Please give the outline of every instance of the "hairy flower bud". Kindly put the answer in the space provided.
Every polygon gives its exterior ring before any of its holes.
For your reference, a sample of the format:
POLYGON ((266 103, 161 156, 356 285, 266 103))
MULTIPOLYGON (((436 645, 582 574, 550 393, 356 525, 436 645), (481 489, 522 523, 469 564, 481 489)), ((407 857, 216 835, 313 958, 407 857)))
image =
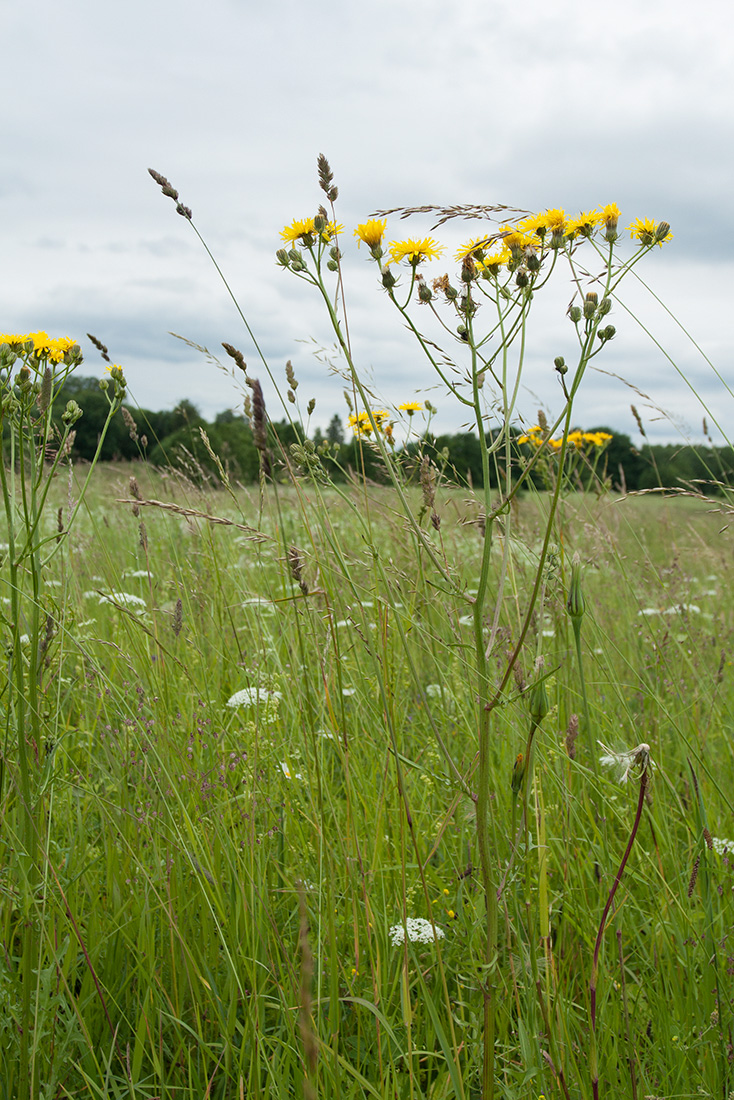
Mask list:
POLYGON ((610 312, 612 307, 612 303, 611 299, 607 298, 603 298, 599 304, 598 312, 601 316, 605 316, 610 312))
POLYGON ((286 267, 288 267, 290 263, 290 259, 288 251, 282 248, 276 251, 276 259, 279 265, 286 267))
POLYGON ((582 312, 581 308, 577 306, 574 306, 569 309, 568 314, 573 323, 576 324, 580 321, 582 316, 582 312))
POLYGON ((586 295, 583 308, 583 314, 586 319, 592 319, 596 312, 598 304, 598 295, 594 292, 588 292, 586 295))
POLYGON ((554 367, 560 374, 564 375, 568 372, 568 367, 566 366, 564 356, 559 356, 554 359, 554 367))
POLYGON ((581 587, 581 565, 579 555, 575 554, 572 564, 571 571, 571 576, 567 601, 567 611, 572 620, 580 620, 583 616, 585 612, 585 601, 581 587))
POLYGON ((433 295, 431 290, 426 283, 422 282, 419 285, 418 292, 419 300, 424 303, 429 303, 432 299, 433 295))
POLYGON ((663 221, 658 226, 655 232, 655 242, 663 242, 670 232, 671 227, 669 223, 663 221))

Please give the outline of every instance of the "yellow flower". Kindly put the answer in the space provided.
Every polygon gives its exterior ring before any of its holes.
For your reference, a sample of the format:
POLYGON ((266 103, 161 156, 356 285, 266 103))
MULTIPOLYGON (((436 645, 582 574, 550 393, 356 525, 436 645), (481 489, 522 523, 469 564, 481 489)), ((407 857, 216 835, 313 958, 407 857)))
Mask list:
POLYGON ((386 220, 380 220, 370 219, 365 223, 359 224, 354 231, 354 235, 358 237, 358 248, 363 241, 370 248, 378 247, 386 230, 386 220))
POLYGON ((540 426, 537 425, 529 429, 529 432, 517 438, 517 444, 528 443, 537 448, 541 446, 544 440, 543 431, 540 426))
POLYGON ((671 240, 673 236, 668 223, 664 222, 659 224, 651 219, 637 218, 628 228, 632 238, 638 240, 641 245, 648 246, 657 243, 661 248, 663 243, 671 240))
POLYGON ((522 251, 529 248, 536 249, 538 246, 538 237, 524 232, 517 227, 509 225, 500 226, 500 232, 504 233, 503 241, 503 245, 512 252, 517 251, 522 251))
MULTIPOLYGON (((369 436, 373 429, 369 414, 365 411, 361 411, 359 414, 350 416, 347 422, 357 436, 369 436)), ((377 430, 381 432, 386 432, 390 425, 385 426, 385 421, 389 422, 390 414, 387 410, 372 410, 372 418, 377 426, 377 430)))
POLYGON ((397 409, 407 412, 411 417, 414 413, 423 410, 423 405, 419 402, 412 401, 414 402, 406 402, 399 405, 397 409))
POLYGON ((432 237, 420 239, 410 239, 403 241, 394 241, 389 244, 390 259, 387 263, 395 263, 407 258, 411 265, 416 266, 424 260, 431 260, 439 257, 444 250, 444 246, 439 245, 432 237))
POLYGON ((39 331, 29 334, 29 339, 33 340, 34 347, 33 352, 37 358, 47 358, 51 344, 50 336, 44 331, 39 331))
POLYGON ((532 215, 517 224, 517 231, 531 236, 536 235, 542 238, 549 229, 553 233, 559 234, 564 231, 566 223, 565 212, 561 209, 551 209, 541 213, 532 215))
POLYGON ((603 447, 613 438, 611 434, 603 431, 596 432, 590 432, 584 433, 584 440, 593 446, 599 448, 603 447))
POLYGON ((486 271, 493 275, 496 275, 500 267, 509 263, 512 258, 512 254, 507 247, 503 247, 499 252, 486 256, 481 260, 476 260, 477 268, 481 271, 486 271))
POLYGON ((583 237, 590 238, 595 229, 603 220, 602 216, 597 210, 592 210, 568 219, 566 230, 567 236, 571 239, 578 237, 583 237))
POLYGON ((481 261, 483 257, 477 257, 474 253, 482 252, 487 248, 491 241, 486 237, 479 237, 471 240, 460 246, 455 255, 455 260, 459 263, 470 256, 481 261))
MULTIPOLYGON (((306 245, 313 244, 318 234, 316 230, 314 217, 304 219, 295 219, 290 226, 284 227, 280 234, 283 241, 287 243, 294 243, 298 241, 306 245)), ((329 221, 321 232, 321 239, 327 244, 335 234, 342 231, 343 226, 329 221)))
POLYGON ((0 344, 6 344, 11 348, 16 351, 20 350, 22 346, 30 337, 26 334, 0 334, 0 344))
POLYGON ((621 212, 616 203, 612 203, 603 207, 599 213, 599 217, 605 226, 607 233, 612 233, 616 232, 619 217, 621 216, 621 212))
POLYGON ((63 361, 67 351, 76 345, 76 341, 72 338, 68 337, 61 337, 49 341, 48 350, 48 358, 55 363, 59 363, 63 361))

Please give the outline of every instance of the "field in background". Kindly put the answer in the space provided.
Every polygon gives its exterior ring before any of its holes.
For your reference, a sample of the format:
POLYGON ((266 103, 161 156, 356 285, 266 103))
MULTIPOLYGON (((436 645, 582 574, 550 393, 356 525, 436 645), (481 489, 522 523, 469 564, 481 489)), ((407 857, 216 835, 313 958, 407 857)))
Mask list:
MULTIPOLYGON (((215 492, 137 464, 97 469, 85 509, 46 578, 45 610, 58 625, 47 647, 41 687, 46 743, 33 746, 46 802, 42 881, 30 912, 22 912, 6 872, 0 905, 7 969, 0 981, 4 1075, 0 1096, 13 1096, 20 1008, 10 973, 24 923, 34 921, 40 937, 32 1040, 46 1097, 477 1096, 481 1066, 483 918, 473 815, 477 778, 470 603, 449 593, 429 559, 416 552, 391 489, 322 489, 309 483, 215 492), (429 922, 424 938, 406 936, 412 917, 429 922)), ((602 750, 649 743, 655 767, 640 832, 604 936, 599 992, 601 1073, 615 1096, 716 1095, 732 1053, 732 868, 721 840, 733 834, 732 539, 724 518, 691 499, 570 495, 563 498, 537 614, 505 702, 492 714, 493 847, 501 885, 497 1081, 502 1097, 588 1096, 589 984, 595 936, 635 815, 635 784, 621 785, 597 763, 602 750), (528 691, 536 655, 543 654, 549 709, 537 738, 526 833, 513 784, 513 765, 527 741, 528 691), (590 728, 577 732, 582 700, 566 598, 573 552, 581 554, 586 610, 582 633, 590 728)), ((518 636, 522 592, 537 566, 545 497, 541 494, 514 504, 506 596, 499 620, 484 624, 499 670, 518 636)), ((480 505, 467 490, 438 491, 432 544, 469 596, 476 585, 483 534, 480 505)), ((7 869, 16 840, 8 828, 15 788, 4 779, 2 865, 7 869)), ((76 492, 59 474, 50 515, 76 492)), ((498 576, 505 546, 500 536, 491 564, 498 576)))

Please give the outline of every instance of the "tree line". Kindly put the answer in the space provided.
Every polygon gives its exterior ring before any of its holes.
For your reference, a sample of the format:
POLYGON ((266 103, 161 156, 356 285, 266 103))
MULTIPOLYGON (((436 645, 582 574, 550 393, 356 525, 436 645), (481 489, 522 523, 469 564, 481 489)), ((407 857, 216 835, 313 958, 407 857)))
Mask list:
MULTIPOLYGON (((220 474, 210 452, 216 454, 231 479, 249 483, 259 478, 260 458, 247 417, 228 409, 207 423, 193 403, 184 399, 172 410, 122 409, 112 420, 100 454, 103 461, 144 459, 157 467, 183 463, 189 470, 217 479, 220 474)), ((708 493, 719 484, 729 485, 734 482, 734 448, 645 443, 637 449, 629 436, 601 424, 587 430, 608 432, 613 437, 599 454, 576 464, 573 475, 580 485, 597 478, 614 490, 625 491, 705 483, 708 493)), ((453 482, 482 486, 481 450, 478 437, 472 432, 430 434, 397 450, 401 463, 414 466, 425 453, 453 482)), ((380 456, 368 440, 354 438, 336 413, 324 433, 318 427, 311 435, 315 460, 332 480, 344 480, 356 470, 379 482, 383 476, 380 456)), ((93 458, 108 411, 107 399, 96 379, 72 376, 66 382, 55 407, 60 412, 69 398, 76 400, 84 412, 77 424, 72 456, 86 461, 93 458)), ((279 463, 299 455, 307 437, 300 424, 282 420, 268 423, 268 437, 276 471, 279 463)), ((534 450, 529 443, 517 444, 513 449, 513 477, 518 476, 534 450)), ((502 449, 489 474, 493 484, 503 484, 506 474, 502 449)), ((537 485, 548 475, 548 465, 538 462, 531 475, 537 485)))

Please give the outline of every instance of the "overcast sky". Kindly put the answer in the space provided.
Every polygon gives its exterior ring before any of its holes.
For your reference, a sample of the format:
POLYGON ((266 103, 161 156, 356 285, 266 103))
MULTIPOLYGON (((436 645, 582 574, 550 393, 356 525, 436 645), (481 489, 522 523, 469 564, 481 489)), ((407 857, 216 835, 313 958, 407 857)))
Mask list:
MULTIPOLYGON (((376 282, 375 269, 350 241, 353 225, 380 209, 419 204, 500 203, 534 211, 561 206, 569 213, 617 201, 624 226, 640 215, 670 222, 675 240, 648 257, 640 273, 710 357, 720 377, 648 294, 631 286, 621 294, 676 364, 672 364, 622 308, 614 309, 618 338, 595 362, 609 374, 591 374, 577 408, 579 425, 607 424, 640 440, 628 406, 634 401, 654 438, 701 437, 702 399, 725 434, 733 421, 731 337, 733 139, 732 8, 726 0, 617 0, 610 6, 568 0, 258 0, 123 0, 0 0, 3 171, 0 180, 3 233, 2 326, 7 333, 38 329, 79 338, 86 355, 83 373, 98 374, 103 365, 84 333, 98 335, 125 370, 135 402, 157 410, 189 398, 208 417, 242 402, 233 380, 170 331, 220 354, 223 339, 241 348, 253 374, 266 378, 238 314, 195 235, 146 173, 151 166, 172 180, 228 279, 278 380, 290 358, 300 382, 299 399, 316 398, 315 425, 345 412, 341 383, 312 352, 334 342, 315 292, 275 265, 280 229, 294 218, 313 214, 322 197, 316 182, 316 154, 328 155, 340 190, 338 217, 345 226, 345 278, 352 339, 357 362, 384 404, 428 397, 440 409, 439 427, 457 429, 465 418, 441 390, 376 282)), ((561 406, 552 358, 573 353, 572 329, 565 315, 571 287, 564 275, 546 301, 538 302, 520 408, 530 423, 541 403, 551 416, 561 406)), ((486 230, 474 223, 435 233, 451 246, 444 259, 425 268, 428 278, 452 269, 455 245, 486 230)), ((425 236, 433 222, 417 218, 388 225, 389 237, 425 236)), ((264 388, 272 417, 281 415, 270 382, 264 388)))

